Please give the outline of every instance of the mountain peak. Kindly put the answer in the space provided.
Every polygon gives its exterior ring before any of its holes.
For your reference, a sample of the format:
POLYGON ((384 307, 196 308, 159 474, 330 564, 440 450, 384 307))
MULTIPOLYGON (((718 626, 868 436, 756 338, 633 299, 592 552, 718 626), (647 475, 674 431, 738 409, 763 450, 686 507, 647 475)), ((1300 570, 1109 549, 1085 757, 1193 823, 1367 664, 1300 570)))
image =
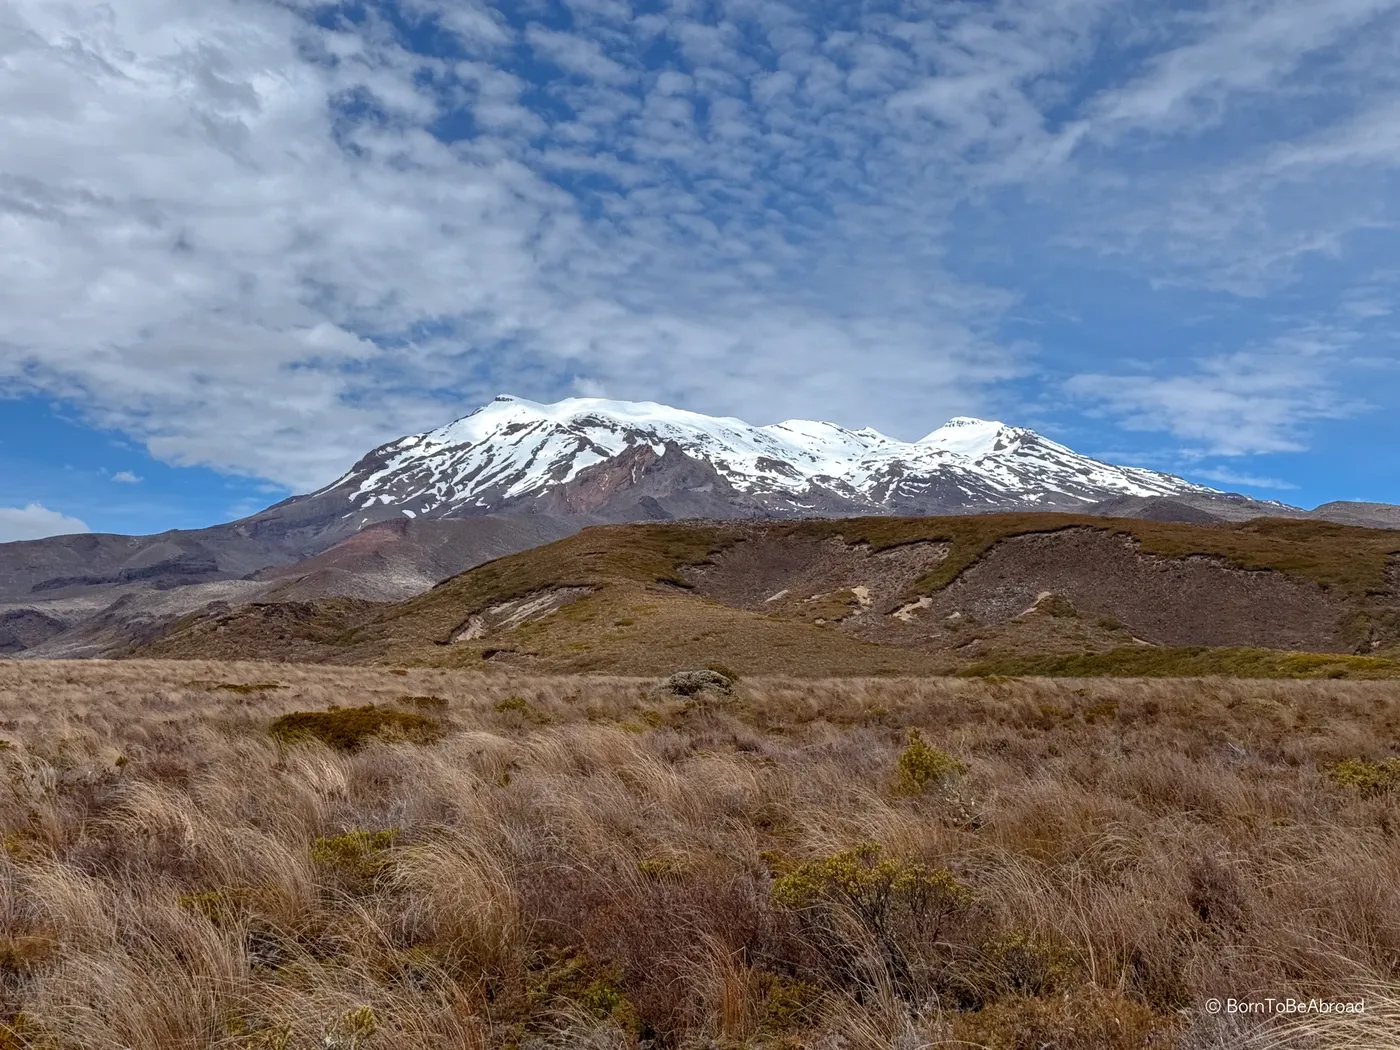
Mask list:
POLYGON ((646 471, 664 459, 693 492, 723 491, 730 495, 683 499, 684 514, 804 515, 834 513, 928 513, 1027 506, 1072 508, 1116 496, 1157 496, 1210 491, 1170 475, 1100 463, 1024 429, 997 421, 958 416, 915 443, 900 441, 871 428, 852 430, 831 422, 794 419, 756 427, 737 418, 710 416, 653 402, 581 397, 545 404, 502 393, 476 411, 445 426, 383 446, 330 488, 344 488, 356 510, 439 516, 501 511, 571 484, 585 472, 625 463, 603 484, 609 493, 639 486, 643 461, 632 454, 649 448, 646 471))

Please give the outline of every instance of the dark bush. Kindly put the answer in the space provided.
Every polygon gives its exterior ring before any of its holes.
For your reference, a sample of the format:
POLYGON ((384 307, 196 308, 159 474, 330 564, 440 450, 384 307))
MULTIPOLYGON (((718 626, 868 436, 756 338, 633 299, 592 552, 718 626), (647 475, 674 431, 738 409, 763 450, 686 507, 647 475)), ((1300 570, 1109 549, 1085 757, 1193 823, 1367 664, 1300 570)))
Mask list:
POLYGON ((442 723, 419 714, 368 705, 355 708, 339 708, 318 712, 293 712, 275 719, 268 728, 274 738, 289 743, 315 738, 334 748, 347 751, 355 751, 373 736, 390 736, 399 737, 421 744, 430 744, 441 738, 443 731, 442 723))

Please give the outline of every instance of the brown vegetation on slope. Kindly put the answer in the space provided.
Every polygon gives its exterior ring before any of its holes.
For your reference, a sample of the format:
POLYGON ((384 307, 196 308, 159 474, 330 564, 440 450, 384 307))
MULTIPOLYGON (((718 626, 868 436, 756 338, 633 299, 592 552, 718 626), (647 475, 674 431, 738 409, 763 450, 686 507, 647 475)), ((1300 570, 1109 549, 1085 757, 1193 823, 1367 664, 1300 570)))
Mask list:
MULTIPOLYGON (((264 609, 190 620, 136 653, 145 657, 262 657, 346 663, 383 662, 467 667, 526 666, 539 671, 657 674, 716 659, 745 673, 836 674, 946 673, 991 659, 1109 651, 1145 642, 1158 646, 1239 646, 1371 654, 1400 642, 1400 604, 1395 567, 1400 535, 1315 522, 1265 521, 1207 527, 1050 514, 953 518, 743 523, 672 523, 598 528, 470 570, 407 602, 291 618, 264 609)), ((1338 663, 1344 674, 1390 674, 1390 662, 1338 663)))
POLYGON ((1082 681, 743 680, 732 697, 670 698, 645 680, 504 678, 439 671, 176 663, 0 664, 0 837, 0 1046, 50 1050, 545 1047, 809 1048, 981 1047, 1085 1050, 1336 1047, 1350 1021, 1315 1017, 1296 1032, 1285 1018, 1210 1016, 1208 997, 1369 999, 1354 1046, 1393 1046, 1400 1021, 1381 993, 1400 979, 1400 856, 1395 817, 1400 698, 1390 684, 1082 681), (379 721, 341 748, 269 733, 277 718, 334 704, 359 726, 365 710, 413 713, 379 721), (436 729, 404 737, 396 722, 436 729))

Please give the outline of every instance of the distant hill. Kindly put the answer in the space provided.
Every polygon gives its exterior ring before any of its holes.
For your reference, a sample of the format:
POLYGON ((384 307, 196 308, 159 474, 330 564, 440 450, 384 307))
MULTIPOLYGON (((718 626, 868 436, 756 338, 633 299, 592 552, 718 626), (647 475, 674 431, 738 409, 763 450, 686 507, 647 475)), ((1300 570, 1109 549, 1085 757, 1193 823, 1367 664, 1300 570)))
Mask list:
POLYGON ((670 523, 600 527, 474 568, 408 601, 380 604, 339 600, 263 604, 191 615, 132 653, 152 657, 299 659, 339 663, 402 663, 462 667, 524 667, 546 672, 664 673, 685 666, 721 665, 743 674, 995 673, 1000 666, 1048 674, 1078 657, 1077 674, 1128 667, 1128 673, 1389 674, 1400 666, 1387 658, 1400 643, 1400 533, 1307 521, 1274 520, 1206 525, 1048 514, 929 518, 861 518, 835 521, 670 523))

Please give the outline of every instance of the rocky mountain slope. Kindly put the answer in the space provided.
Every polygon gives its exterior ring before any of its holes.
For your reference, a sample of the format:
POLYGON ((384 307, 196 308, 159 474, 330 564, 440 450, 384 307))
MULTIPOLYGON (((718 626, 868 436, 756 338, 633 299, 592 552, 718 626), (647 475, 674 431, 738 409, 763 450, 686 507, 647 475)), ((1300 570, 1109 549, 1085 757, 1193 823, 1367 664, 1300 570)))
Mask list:
POLYGON ((409 436, 374 450, 318 496, 340 493, 363 516, 385 506, 416 517, 495 513, 526 505, 624 518, 693 516, 698 509, 715 516, 808 516, 838 513, 923 513, 1014 508, 1075 509, 1115 496, 1143 497, 1214 493, 1169 474, 1096 462, 1027 429, 971 418, 955 418, 918 441, 902 442, 870 429, 853 431, 825 422, 793 420, 759 428, 733 418, 716 418, 654 404, 579 398, 546 405, 504 395, 475 412, 435 431, 409 436))

